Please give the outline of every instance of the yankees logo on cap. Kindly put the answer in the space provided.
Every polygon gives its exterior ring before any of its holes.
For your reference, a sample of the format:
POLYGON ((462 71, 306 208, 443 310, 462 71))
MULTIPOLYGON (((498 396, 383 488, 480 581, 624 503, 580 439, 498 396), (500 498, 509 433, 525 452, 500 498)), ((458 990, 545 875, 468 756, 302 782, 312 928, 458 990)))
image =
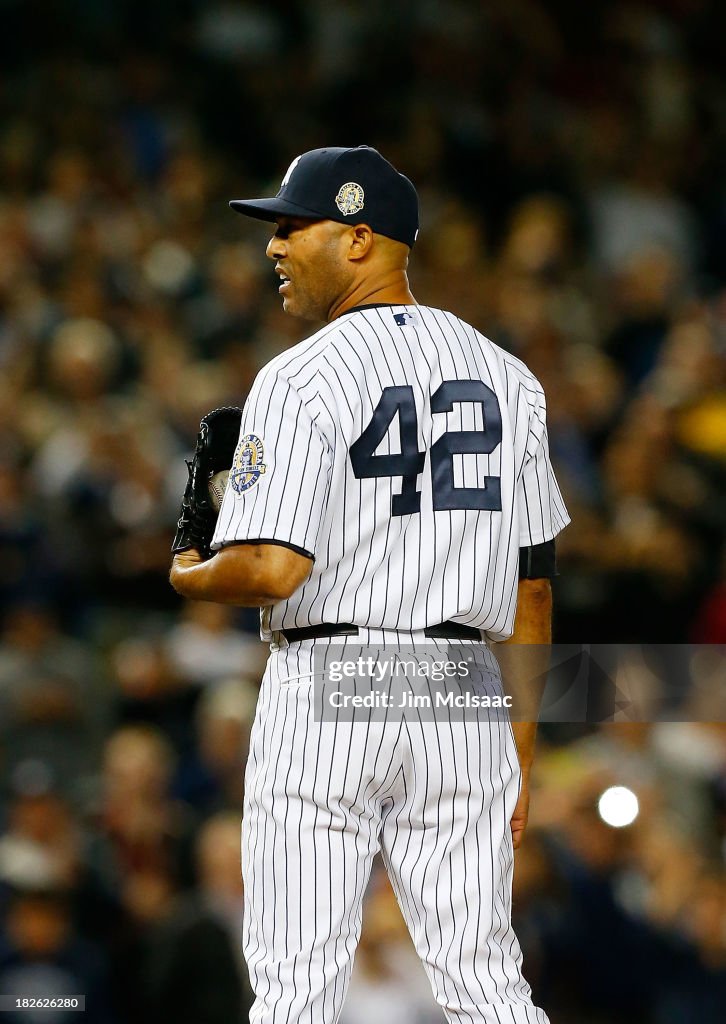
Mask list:
POLYGON ((338 208, 345 216, 349 216, 359 212, 364 208, 364 192, 361 186, 354 182, 346 182, 340 189, 336 197, 335 202, 338 208))
POLYGON ((232 200, 229 205, 239 212, 258 219, 273 221, 285 216, 337 221, 350 225, 352 217, 361 214, 361 222, 366 223, 374 232, 413 247, 418 233, 418 197, 413 184, 393 167, 378 151, 367 145, 353 148, 335 147, 313 150, 296 157, 287 169, 276 198, 232 200))

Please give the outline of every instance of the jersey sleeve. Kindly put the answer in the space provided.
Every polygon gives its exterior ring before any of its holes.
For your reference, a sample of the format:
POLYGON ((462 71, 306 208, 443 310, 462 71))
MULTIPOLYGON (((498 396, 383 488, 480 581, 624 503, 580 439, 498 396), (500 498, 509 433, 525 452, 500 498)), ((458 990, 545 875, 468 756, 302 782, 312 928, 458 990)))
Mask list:
POLYGON ((263 370, 255 382, 243 410, 239 440, 211 546, 216 550, 227 544, 240 541, 282 543, 314 559, 318 534, 327 503, 333 451, 317 427, 311 412, 288 381, 276 374, 263 370))
POLYGON ((517 497, 520 527, 519 547, 534 546, 553 539, 570 521, 550 460, 546 420, 546 405, 543 391, 538 388, 531 412, 529 433, 524 463, 517 490, 517 497))

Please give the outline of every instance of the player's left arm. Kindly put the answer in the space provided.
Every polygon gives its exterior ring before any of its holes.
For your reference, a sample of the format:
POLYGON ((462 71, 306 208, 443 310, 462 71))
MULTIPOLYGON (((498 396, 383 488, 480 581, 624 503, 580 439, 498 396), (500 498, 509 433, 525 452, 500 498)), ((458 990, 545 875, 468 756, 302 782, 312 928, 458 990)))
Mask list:
POLYGON ((171 586, 182 596, 192 600, 208 601, 250 607, 264 607, 289 598, 308 577, 313 565, 313 559, 283 544, 250 543, 236 543, 224 547, 205 561, 197 550, 191 549, 177 554, 173 560, 170 575, 171 586))
POLYGON ((328 498, 332 450, 320 428, 317 406, 308 406, 284 375, 278 374, 274 362, 259 372, 242 413, 238 445, 211 543, 212 557, 204 560, 196 549, 181 552, 172 560, 170 583, 185 598, 251 607, 266 607, 288 599, 307 579, 313 567, 315 545, 328 498), (254 457, 246 465, 242 457, 250 451, 254 457))

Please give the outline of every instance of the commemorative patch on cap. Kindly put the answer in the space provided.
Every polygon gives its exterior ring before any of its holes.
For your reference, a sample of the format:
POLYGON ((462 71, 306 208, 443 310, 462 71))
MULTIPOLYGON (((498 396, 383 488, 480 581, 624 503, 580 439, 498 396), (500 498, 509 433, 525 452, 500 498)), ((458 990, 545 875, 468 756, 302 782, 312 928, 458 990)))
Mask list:
POLYGON ((234 457, 232 467, 229 474, 229 481, 232 487, 237 493, 241 494, 257 485, 261 476, 266 472, 267 466, 263 463, 264 448, 262 439, 252 434, 240 438, 234 457))
POLYGON ((358 183, 352 182, 346 182, 340 189, 336 197, 335 202, 337 207, 343 215, 348 216, 358 213, 364 208, 364 190, 358 183))

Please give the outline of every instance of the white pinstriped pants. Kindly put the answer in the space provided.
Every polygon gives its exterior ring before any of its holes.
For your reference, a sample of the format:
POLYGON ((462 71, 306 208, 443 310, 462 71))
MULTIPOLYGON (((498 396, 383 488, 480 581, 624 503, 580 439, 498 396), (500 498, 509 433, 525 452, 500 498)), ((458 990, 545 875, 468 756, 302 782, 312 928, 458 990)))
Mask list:
POLYGON ((375 854, 380 851, 416 948, 447 1021, 460 1024, 549 1024, 546 1014, 532 1004, 529 987, 521 973, 521 952, 510 922, 513 857, 510 822, 519 787, 519 767, 509 722, 422 722, 409 720, 373 723, 314 722, 310 678, 284 682, 310 662, 313 640, 272 651, 261 689, 247 763, 243 833, 243 874, 245 889, 244 952, 256 998, 250 1017, 251 1024, 335 1024, 341 1011, 361 927, 363 897, 375 854))

